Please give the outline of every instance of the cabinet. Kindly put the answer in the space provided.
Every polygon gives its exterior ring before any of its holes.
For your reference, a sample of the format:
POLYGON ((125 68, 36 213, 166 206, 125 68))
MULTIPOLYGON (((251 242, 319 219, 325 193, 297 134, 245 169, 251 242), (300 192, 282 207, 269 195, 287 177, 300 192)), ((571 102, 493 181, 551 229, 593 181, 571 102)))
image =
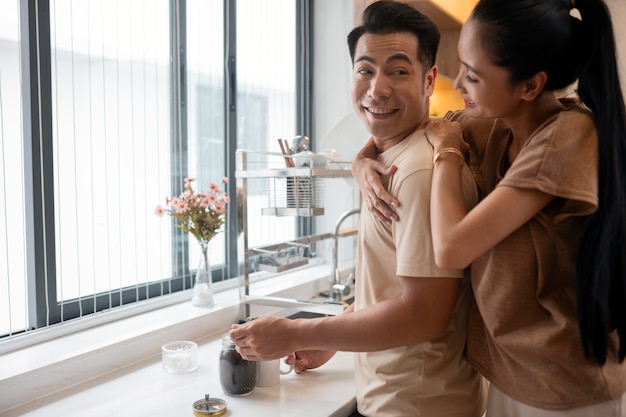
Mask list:
MULTIPOLYGON (((239 319, 243 320, 250 316, 250 305, 255 304, 292 308, 297 310, 323 314, 338 314, 345 308, 341 302, 327 302, 336 301, 333 296, 333 280, 335 275, 329 266, 329 300, 317 301, 299 300, 250 294, 250 276, 253 271, 263 271, 271 273, 280 273, 307 265, 316 253, 315 246, 320 241, 357 234, 357 229, 312 234, 285 241, 249 246, 249 212, 252 206, 249 201, 252 189, 257 197, 262 196, 262 207, 254 205, 261 215, 275 217, 288 217, 296 219, 307 219, 325 215, 324 193, 329 181, 352 177, 349 162, 335 160, 314 154, 307 157, 293 157, 295 167, 285 163, 285 156, 279 153, 238 150, 236 154, 236 177, 241 203, 239 220, 243 227, 243 270, 239 278, 240 315, 239 319)), ((266 236, 268 241, 272 236, 266 236)))

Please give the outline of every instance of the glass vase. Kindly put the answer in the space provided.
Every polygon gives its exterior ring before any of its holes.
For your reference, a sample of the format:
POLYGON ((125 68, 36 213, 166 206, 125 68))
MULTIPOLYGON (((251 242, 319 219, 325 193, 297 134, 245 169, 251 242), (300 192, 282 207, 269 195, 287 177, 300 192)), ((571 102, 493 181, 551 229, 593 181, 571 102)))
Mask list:
POLYGON ((209 242, 204 242, 200 245, 202 250, 200 263, 196 272, 193 290, 192 301, 192 305, 203 307, 209 307, 213 305, 213 294, 211 286, 211 271, 209 261, 208 252, 209 242))

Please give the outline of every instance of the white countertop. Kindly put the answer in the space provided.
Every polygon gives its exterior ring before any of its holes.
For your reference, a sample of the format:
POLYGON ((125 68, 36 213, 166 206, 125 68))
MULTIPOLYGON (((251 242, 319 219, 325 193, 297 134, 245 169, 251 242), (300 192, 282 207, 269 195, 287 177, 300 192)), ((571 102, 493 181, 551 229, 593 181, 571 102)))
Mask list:
POLYGON ((281 383, 274 387, 258 388, 250 395, 243 397, 232 397, 224 394, 219 383, 218 358, 221 345, 220 334, 216 334, 198 342, 198 370, 187 374, 168 374, 162 370, 160 356, 156 356, 67 390, 32 402, 9 412, 6 416, 62 416, 66 417, 125 416, 193 416, 192 407, 193 402, 204 398, 205 394, 225 400, 228 406, 227 416, 296 416, 300 417, 347 416, 356 408, 352 353, 340 352, 321 368, 300 374, 291 373, 281 377, 281 383))
MULTIPOLYGON (((22 337, 34 337, 36 341, 0 355, 0 413, 1 417, 32 416, 58 417, 193 416, 192 403, 208 394, 224 399, 228 404, 228 416, 347 416, 355 409, 352 353, 340 353, 322 368, 297 375, 293 373, 282 377, 280 386, 258 389, 247 397, 231 397, 224 395, 219 384, 218 359, 222 334, 241 317, 238 288, 220 288, 216 285, 215 304, 212 308, 195 307, 189 302, 190 294, 182 293, 176 296, 173 304, 120 318, 115 311, 77 321, 78 331, 60 334, 48 341, 39 341, 38 331, 22 337), (161 368, 161 344, 177 340, 190 340, 198 343, 199 368, 194 373, 179 375, 165 373, 161 368)), ((253 283, 254 294, 306 300, 328 288, 328 265, 321 264, 253 283)), ((296 311, 285 308, 254 305, 249 313, 255 316, 268 315, 288 316, 296 311)), ((47 329, 42 332, 62 330, 73 323, 56 328, 47 329)))

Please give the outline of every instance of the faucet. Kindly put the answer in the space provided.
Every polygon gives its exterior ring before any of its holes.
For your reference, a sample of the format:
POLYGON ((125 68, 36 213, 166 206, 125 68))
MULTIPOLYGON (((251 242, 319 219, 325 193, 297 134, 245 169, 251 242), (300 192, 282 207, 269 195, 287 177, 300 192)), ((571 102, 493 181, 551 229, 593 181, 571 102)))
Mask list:
POLYGON ((344 284, 341 279, 341 271, 339 270, 338 259, 338 243, 339 237, 343 237, 353 235, 358 233, 358 227, 355 227, 339 231, 342 223, 350 216, 360 213, 360 209, 353 209, 342 214, 338 220, 335 227, 335 231, 333 235, 334 239, 333 250, 333 264, 329 279, 330 288, 328 297, 332 300, 340 301, 343 296, 347 296, 351 292, 351 288, 350 284, 344 284))

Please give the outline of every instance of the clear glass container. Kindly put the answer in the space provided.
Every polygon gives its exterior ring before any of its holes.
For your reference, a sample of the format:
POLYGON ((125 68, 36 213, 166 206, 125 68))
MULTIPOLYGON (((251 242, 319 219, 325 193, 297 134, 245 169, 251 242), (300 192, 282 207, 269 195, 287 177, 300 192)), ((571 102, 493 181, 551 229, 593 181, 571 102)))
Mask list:
POLYGON ((245 360, 241 356, 236 350, 234 341, 225 333, 222 338, 222 346, 219 358, 220 380, 221 386, 225 394, 233 396, 243 396, 251 394, 256 386, 257 378, 257 362, 245 360))
POLYGON ((201 243, 202 256, 196 274, 194 284, 192 299, 192 304, 201 307, 211 307, 214 302, 213 294, 211 286, 211 270, 209 260, 209 242, 207 241, 201 243))
POLYGON ((174 341, 166 343, 162 347, 162 367, 164 371, 175 374, 186 373, 194 371, 198 368, 198 358, 197 354, 198 346, 195 342, 189 341, 174 341))

